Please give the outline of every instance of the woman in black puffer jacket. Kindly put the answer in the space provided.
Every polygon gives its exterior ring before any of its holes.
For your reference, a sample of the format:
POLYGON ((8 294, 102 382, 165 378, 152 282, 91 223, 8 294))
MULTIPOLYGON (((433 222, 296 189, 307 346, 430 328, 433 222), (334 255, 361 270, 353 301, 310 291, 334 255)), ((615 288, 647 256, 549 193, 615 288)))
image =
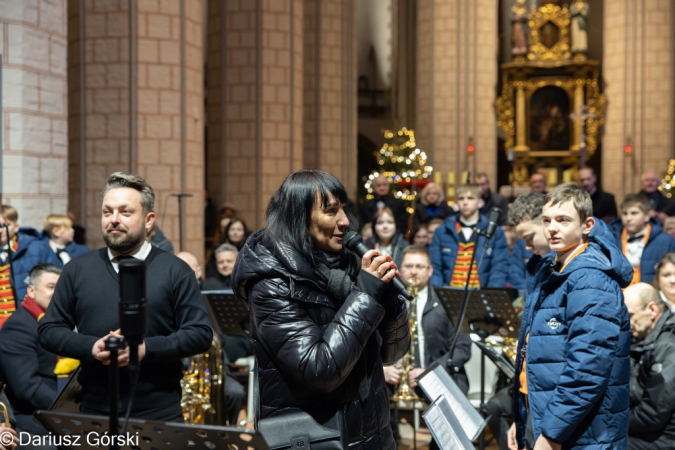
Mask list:
POLYGON ((260 397, 260 419, 303 410, 320 420, 340 410, 344 412, 349 449, 394 449, 395 445, 389 422, 389 400, 381 364, 395 362, 408 351, 410 340, 405 302, 389 289, 389 283, 398 270, 390 258, 370 249, 361 259, 343 247, 342 240, 351 223, 343 208, 347 200, 346 191, 336 178, 324 171, 304 170, 289 175, 272 199, 267 211, 268 228, 254 232, 239 253, 233 274, 233 287, 238 298, 249 303, 251 332, 259 369, 260 397))

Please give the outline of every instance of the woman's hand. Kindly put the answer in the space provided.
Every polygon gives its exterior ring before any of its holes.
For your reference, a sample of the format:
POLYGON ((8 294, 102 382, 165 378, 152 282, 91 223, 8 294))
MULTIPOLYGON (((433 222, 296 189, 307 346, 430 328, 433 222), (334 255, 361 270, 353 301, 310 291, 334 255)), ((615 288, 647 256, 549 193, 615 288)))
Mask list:
POLYGON ((372 275, 386 283, 390 282, 395 276, 400 275, 397 268, 390 255, 382 255, 376 250, 369 250, 362 258, 362 269, 372 275))

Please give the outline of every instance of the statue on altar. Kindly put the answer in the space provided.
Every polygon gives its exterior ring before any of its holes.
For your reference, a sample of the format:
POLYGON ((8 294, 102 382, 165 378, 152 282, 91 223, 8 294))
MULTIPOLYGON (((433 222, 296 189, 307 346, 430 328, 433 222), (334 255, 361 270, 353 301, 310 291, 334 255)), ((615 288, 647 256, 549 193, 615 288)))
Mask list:
POLYGON ((586 52, 588 48, 587 28, 587 21, 589 9, 589 5, 584 1, 580 0, 576 0, 570 5, 571 23, 571 51, 574 53, 586 52))
POLYGON ((526 32, 526 28, 528 20, 525 0, 516 0, 511 10, 512 12, 512 56, 526 55, 528 53, 526 32))

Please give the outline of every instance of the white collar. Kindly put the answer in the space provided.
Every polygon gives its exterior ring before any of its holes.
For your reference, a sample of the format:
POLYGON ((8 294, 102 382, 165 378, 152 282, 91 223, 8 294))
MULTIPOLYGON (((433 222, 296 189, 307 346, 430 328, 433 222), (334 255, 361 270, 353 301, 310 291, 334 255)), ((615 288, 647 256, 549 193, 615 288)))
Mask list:
MULTIPOLYGON (((152 249, 152 245, 146 240, 145 240, 140 248, 132 255, 127 255, 141 260, 145 260, 149 254, 152 249)), ((116 272, 119 272, 118 259, 119 254, 113 254, 112 250, 108 246, 108 256, 111 263, 116 272)))

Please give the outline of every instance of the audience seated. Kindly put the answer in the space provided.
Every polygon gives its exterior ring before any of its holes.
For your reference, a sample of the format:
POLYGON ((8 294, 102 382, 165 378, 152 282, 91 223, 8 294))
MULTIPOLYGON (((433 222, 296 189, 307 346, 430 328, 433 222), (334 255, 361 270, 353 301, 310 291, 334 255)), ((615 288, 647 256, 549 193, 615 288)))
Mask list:
POLYGON ((75 232, 72 221, 68 216, 62 215, 48 215, 44 221, 44 228, 43 232, 47 238, 46 242, 42 241, 57 255, 61 262, 61 267, 73 258, 89 252, 89 250, 86 246, 78 244, 74 242, 74 236, 75 232))
POLYGON ((486 173, 478 173, 475 177, 475 181, 481 192, 481 199, 483 203, 480 209, 480 213, 488 216, 493 208, 496 207, 501 210, 497 224, 500 226, 506 225, 508 213, 508 203, 505 197, 497 193, 491 192, 490 181, 486 173))
POLYGON ((363 243, 369 248, 378 250, 382 254, 391 256, 395 264, 400 267, 403 249, 410 244, 404 238, 403 234, 399 233, 393 213, 391 209, 386 207, 376 211, 376 216, 373 221, 373 237, 363 243))
POLYGON ((409 214, 406 210, 404 202, 390 194, 390 185, 387 177, 380 175, 375 178, 372 183, 373 193, 374 197, 361 203, 359 207, 359 211, 361 223, 366 223, 374 220, 378 211, 383 208, 388 207, 392 213, 396 223, 396 227, 403 236, 407 231, 409 214))
POLYGON ((642 188, 639 194, 645 197, 649 202, 651 207, 650 216, 656 218, 659 223, 663 223, 666 217, 671 216, 675 216, 675 201, 664 196, 658 189, 661 184, 661 178, 656 171, 647 171, 641 175, 641 186, 642 188))
POLYGON ((430 182, 422 189, 418 197, 413 216, 413 226, 417 226, 421 224, 426 224, 432 219, 437 218, 444 219, 453 212, 452 208, 447 205, 445 196, 440 186, 434 182, 430 182))
POLYGON ((652 286, 640 282, 624 290, 625 303, 629 313, 633 342, 631 346, 631 367, 630 416, 628 438, 628 450, 661 450, 672 449, 675 442, 675 360, 675 318, 652 286))
MULTIPOLYGON (((237 218, 231 218, 224 230, 222 241, 217 243, 216 248, 222 244, 232 244, 238 251, 242 248, 246 240, 250 234, 245 222, 241 219, 237 218)), ((207 278, 217 277, 217 273, 215 251, 209 255, 206 271, 207 278)))
POLYGON ((216 274, 203 282, 202 286, 202 290, 206 291, 213 290, 222 290, 231 289, 231 282, 230 280, 238 252, 237 248, 233 244, 221 244, 214 252, 217 270, 216 274))
POLYGON ((675 313, 675 252, 669 252, 664 255, 656 266, 656 275, 652 280, 651 284, 658 290, 662 299, 670 311, 675 313))
POLYGON ((579 170, 579 181, 582 187, 590 194, 593 205, 593 216, 607 223, 609 223, 618 217, 615 199, 613 195, 602 190, 597 184, 597 177, 594 170, 589 167, 584 167, 579 170))
POLYGON ((429 243, 430 243, 431 237, 428 231, 428 228, 426 224, 422 224, 417 227, 413 228, 410 233, 410 237, 409 241, 414 245, 420 245, 428 247, 429 243))

